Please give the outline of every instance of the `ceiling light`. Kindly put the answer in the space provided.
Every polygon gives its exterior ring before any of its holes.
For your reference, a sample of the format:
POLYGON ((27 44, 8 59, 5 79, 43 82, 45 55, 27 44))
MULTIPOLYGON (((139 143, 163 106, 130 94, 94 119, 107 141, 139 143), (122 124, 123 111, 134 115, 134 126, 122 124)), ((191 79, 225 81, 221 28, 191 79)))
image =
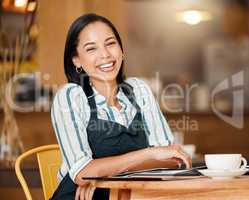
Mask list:
POLYGON ((26 7, 27 3, 28 0, 15 0, 14 5, 16 7, 26 7))
POLYGON ((209 12, 196 10, 188 10, 178 13, 177 14, 177 20, 181 22, 183 22, 190 25, 196 25, 203 21, 207 21, 211 19, 211 14, 209 12))

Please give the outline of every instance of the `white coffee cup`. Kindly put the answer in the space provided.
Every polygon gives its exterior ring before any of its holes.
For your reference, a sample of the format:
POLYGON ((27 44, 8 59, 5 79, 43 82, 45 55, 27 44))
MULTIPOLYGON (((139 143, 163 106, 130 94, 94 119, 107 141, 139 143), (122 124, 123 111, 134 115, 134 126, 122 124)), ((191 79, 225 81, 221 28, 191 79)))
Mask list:
POLYGON ((208 169, 213 170, 232 170, 241 169, 245 169, 247 165, 247 162, 245 158, 240 154, 206 154, 205 157, 205 162, 208 169), (243 163, 242 165, 240 164, 243 163))

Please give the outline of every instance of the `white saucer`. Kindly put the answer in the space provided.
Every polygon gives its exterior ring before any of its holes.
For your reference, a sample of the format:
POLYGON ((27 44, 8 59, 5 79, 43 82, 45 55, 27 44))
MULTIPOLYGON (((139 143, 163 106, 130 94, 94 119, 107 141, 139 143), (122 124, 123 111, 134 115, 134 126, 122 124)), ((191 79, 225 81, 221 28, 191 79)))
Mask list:
POLYGON ((214 179, 230 179, 235 177, 240 176, 244 174, 248 171, 249 171, 248 169, 244 169, 228 170, 216 170, 205 169, 201 170, 198 170, 200 173, 206 176, 210 177, 214 179))

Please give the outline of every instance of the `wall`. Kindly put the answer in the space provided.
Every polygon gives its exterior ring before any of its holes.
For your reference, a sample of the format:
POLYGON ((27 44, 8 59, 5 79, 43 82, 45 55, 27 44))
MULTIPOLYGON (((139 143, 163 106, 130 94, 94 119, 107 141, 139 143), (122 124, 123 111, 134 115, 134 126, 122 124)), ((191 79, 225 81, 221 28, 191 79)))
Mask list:
POLYGON ((50 77, 48 81, 43 79, 43 83, 50 84, 61 84, 65 82, 63 67, 63 56, 65 40, 67 31, 72 21, 84 12, 84 1, 80 0, 74 0, 73 3, 69 0, 43 0, 39 2, 37 14, 39 30, 38 47, 38 61, 41 73, 46 74, 48 73, 50 77))

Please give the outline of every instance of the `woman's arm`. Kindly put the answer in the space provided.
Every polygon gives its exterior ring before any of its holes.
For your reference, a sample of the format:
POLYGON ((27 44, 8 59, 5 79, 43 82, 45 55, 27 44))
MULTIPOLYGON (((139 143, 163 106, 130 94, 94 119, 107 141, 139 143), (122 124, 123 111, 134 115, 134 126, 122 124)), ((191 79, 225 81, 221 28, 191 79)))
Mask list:
POLYGON ((85 167, 92 159, 92 152, 88 142, 88 139, 86 129, 87 121, 89 118, 90 109, 88 107, 87 102, 87 98, 84 94, 80 86, 71 83, 67 84, 58 90, 54 98, 51 110, 51 115, 52 123, 61 152, 63 159, 63 163, 61 168, 59 172, 61 179, 65 176, 65 171, 68 172, 71 179, 74 180, 79 171, 85 167), (64 174, 61 173, 64 172, 64 174))
POLYGON ((145 81, 137 78, 131 78, 127 80, 131 85, 132 85, 137 102, 142 110, 143 120, 148 139, 150 145, 155 146, 167 146, 174 143, 173 142, 174 138, 171 130, 161 110, 157 100, 154 96, 150 87, 145 81))
POLYGON ((138 170, 143 169, 147 169, 153 167, 169 167, 176 166, 178 160, 182 160, 186 165, 189 169, 191 166, 191 159, 188 155, 187 156, 179 145, 170 145, 172 146, 155 147, 151 147, 143 149, 116 156, 95 159, 88 163, 76 176, 75 181, 77 185, 84 186, 89 182, 81 179, 84 177, 100 177, 109 176, 128 171, 138 170))

